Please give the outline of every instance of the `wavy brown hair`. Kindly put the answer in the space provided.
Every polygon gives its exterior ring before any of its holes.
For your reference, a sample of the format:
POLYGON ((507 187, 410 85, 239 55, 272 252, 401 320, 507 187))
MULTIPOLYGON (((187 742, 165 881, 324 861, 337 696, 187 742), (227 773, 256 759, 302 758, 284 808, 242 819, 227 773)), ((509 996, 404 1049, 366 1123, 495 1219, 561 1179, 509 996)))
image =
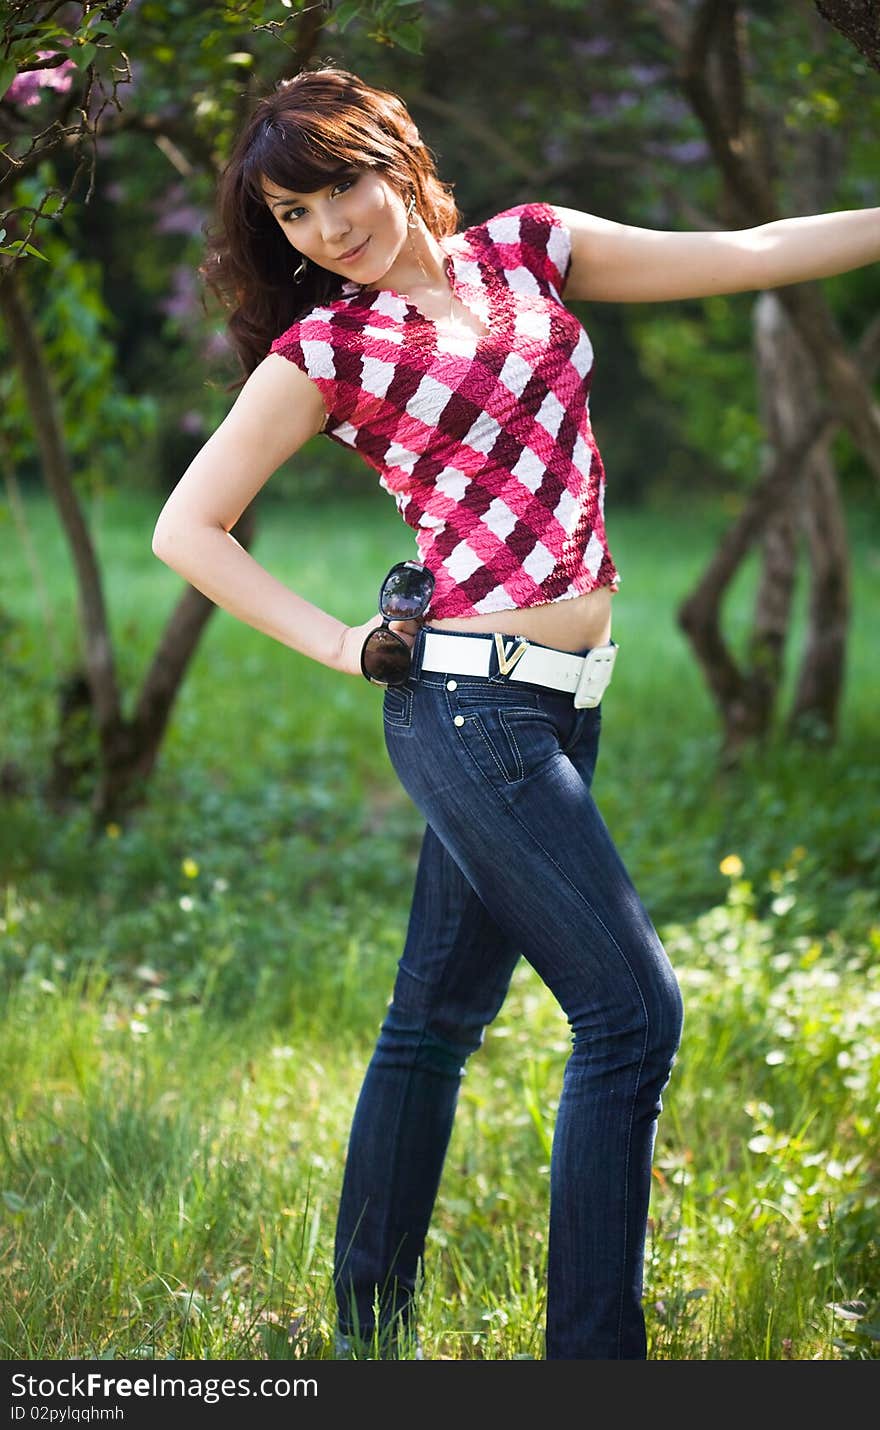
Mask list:
POLYGON ((308 193, 337 182, 354 168, 377 169, 406 201, 414 192, 417 209, 430 232, 438 239, 456 231, 460 217, 450 186, 440 181, 434 160, 400 96, 372 86, 344 69, 327 66, 302 71, 261 98, 237 140, 217 187, 215 221, 205 229, 206 250, 198 272, 228 312, 227 331, 244 373, 231 387, 240 386, 266 355, 273 340, 313 306, 338 298, 344 279, 310 262, 303 282, 293 281, 298 256, 268 209, 262 189, 262 179, 299 193, 308 193))

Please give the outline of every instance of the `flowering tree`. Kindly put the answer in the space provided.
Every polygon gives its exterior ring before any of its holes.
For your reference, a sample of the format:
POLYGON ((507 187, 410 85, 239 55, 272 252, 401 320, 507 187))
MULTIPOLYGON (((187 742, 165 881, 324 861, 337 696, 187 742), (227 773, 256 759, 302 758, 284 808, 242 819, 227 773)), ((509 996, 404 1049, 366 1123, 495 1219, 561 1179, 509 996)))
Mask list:
MULTIPOLYGON (((819 284, 796 284, 762 296, 755 309, 755 337, 768 454, 742 512, 721 543, 696 587, 680 606, 680 622, 691 641, 723 719, 725 756, 735 759, 743 744, 768 731, 778 696, 791 611, 800 537, 805 537, 810 577, 808 626, 794 700, 788 718, 790 733, 826 739, 834 735, 842 694, 849 612, 849 561, 844 514, 831 452, 831 439, 842 425, 875 477, 880 478, 880 410, 871 383, 880 359, 880 322, 868 322, 854 346, 846 341, 819 284), (741 563, 756 543, 763 562, 747 658, 738 662, 722 633, 721 602, 741 563)), ((756 68, 750 57, 751 30, 760 28, 760 18, 737 0, 649 0, 649 7, 667 44, 675 78, 700 124, 722 182, 721 202, 729 224, 738 227, 756 226, 779 216, 779 146, 774 129, 776 117, 752 101, 749 85, 756 68)), ((827 133, 813 130, 794 149, 800 179, 788 198, 812 212, 827 205, 827 133)), ((817 5, 853 40, 866 31, 854 28, 854 10, 873 12, 876 63, 877 5, 817 5)), ((812 26, 807 16, 801 44, 820 53, 827 36, 814 13, 812 26)), ((783 37, 774 37, 780 54, 792 55, 783 37)))
MULTIPOLYGON (((132 235, 146 267, 170 236, 186 243, 197 232, 233 135, 254 96, 329 48, 400 92, 426 128, 467 222, 536 196, 658 228, 750 225, 802 203, 814 209, 833 204, 849 151, 862 152, 855 183, 874 183, 867 136, 872 132, 868 69, 872 4, 830 0, 794 11, 780 0, 642 0, 638 3, 492 0, 469 6, 400 4, 395 0, 237 0, 194 7, 185 0, 60 4, 7 5, 0 27, 0 295, 8 359, 0 368, 0 456, 12 491, 14 465, 29 462, 34 448, 73 555, 80 599, 82 651, 60 688, 62 717, 50 794, 67 800, 81 774, 90 790, 97 822, 120 817, 141 796, 189 662, 216 606, 186 586, 125 719, 96 555, 79 500, 92 463, 111 470, 126 438, 139 440, 156 418, 148 398, 130 398, 113 376, 120 364, 100 309, 100 283, 88 280, 89 243, 65 252, 65 221, 84 223, 101 163, 120 154, 127 168, 112 226, 132 235), (83 304, 54 347, 40 332, 54 301, 69 311, 71 291, 83 304), (84 770, 67 736, 80 715, 96 736, 84 770), (159 153, 174 175, 157 196, 138 180, 159 153), (852 40, 851 66, 841 62, 837 30, 852 40)), ((665 448, 677 481, 684 462, 746 488, 740 513, 680 615, 717 703, 728 751, 768 730, 777 700, 799 535, 808 543, 814 606, 791 723, 814 721, 833 733, 844 660, 848 610, 848 559, 830 438, 842 430, 871 471, 880 472, 877 411, 870 387, 878 347, 874 324, 845 340, 819 285, 799 285, 754 304, 760 399, 755 402, 746 305, 732 303, 661 312, 589 313, 602 353, 602 422, 615 433, 617 489, 644 480, 646 427, 655 469, 665 448), (757 546, 765 560, 747 660, 735 661, 721 631, 721 601, 745 555, 757 546), (730 340, 716 359, 718 333, 730 340)), ((168 318, 162 363, 209 359, 223 338, 199 323, 189 255, 183 251, 162 288, 150 290, 137 316, 168 318)), ((206 416, 187 403, 176 427, 181 446, 198 439, 206 416)), ((242 546, 251 543, 257 515, 252 505, 235 527, 242 546)))
MULTIPOLYGON (((252 76, 269 85, 309 63, 326 23, 338 34, 356 18, 371 42, 417 49, 420 36, 408 10, 392 0, 333 5, 332 0, 254 0, 195 7, 182 0, 116 0, 110 4, 17 1, 8 7, 0 24, 0 310, 11 367, 1 374, 0 457, 13 512, 20 513, 13 467, 25 448, 24 427, 37 446, 43 479, 54 501, 74 564, 79 600, 81 647, 67 672, 59 675, 59 729, 47 795, 60 805, 89 789, 95 828, 121 818, 143 798, 177 692, 215 605, 189 586, 185 588, 126 717, 98 558, 74 476, 76 457, 98 446, 106 465, 112 458, 114 434, 137 438, 151 419, 150 401, 125 400, 114 383, 109 344, 94 322, 101 301, 91 293, 55 352, 49 353, 34 314, 34 280, 24 265, 52 270, 64 285, 63 307, 87 272, 59 237, 67 205, 90 202, 99 158, 121 135, 139 135, 168 154, 180 173, 216 176, 232 135, 253 93, 252 76), (95 738, 85 744, 72 735, 84 722, 95 738)), ((235 530, 243 547, 253 541, 254 511, 248 511, 235 530)), ((43 310, 60 292, 42 278, 38 302, 43 310)))

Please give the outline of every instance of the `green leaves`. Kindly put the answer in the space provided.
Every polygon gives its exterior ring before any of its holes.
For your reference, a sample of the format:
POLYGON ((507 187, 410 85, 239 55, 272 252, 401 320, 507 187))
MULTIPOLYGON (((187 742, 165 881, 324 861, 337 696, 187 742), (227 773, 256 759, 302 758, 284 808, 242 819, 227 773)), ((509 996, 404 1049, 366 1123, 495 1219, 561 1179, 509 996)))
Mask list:
POLYGON ((422 37, 423 27, 419 0, 374 0, 371 4, 361 0, 344 0, 333 13, 332 19, 333 27, 343 33, 357 17, 372 28, 367 29, 367 37, 379 44, 391 47, 397 46, 417 54, 422 53, 422 37), (399 10, 408 10, 408 14, 402 17, 398 14, 399 10))
POLYGON ((17 74, 17 66, 14 60, 6 59, 0 61, 0 100, 5 95, 17 74))
MULTIPOLYGON (((22 253, 39 258, 44 261, 48 262, 49 260, 46 255, 31 244, 27 243, 22 240, 15 240, 9 244, 0 246, 0 252, 13 257, 19 257, 22 253)), ((5 228, 1 234, 5 236, 5 228)))
POLYGON ((337 29, 344 31, 354 18, 361 13, 363 7, 362 0, 343 0, 343 2, 333 14, 333 21, 337 29))
MULTIPOLYGON (((49 232, 43 243, 43 251, 18 239, 0 249, 12 257, 23 251, 52 267, 51 281, 41 275, 39 291, 27 296, 61 402, 66 442, 83 481, 106 488, 123 464, 123 457, 141 444, 149 432, 155 415, 151 397, 135 397, 125 392, 118 383, 116 354, 111 335, 114 320, 102 297, 102 277, 95 264, 79 258, 58 234, 49 232)), ((32 459, 35 440, 20 383, 7 381, 16 366, 4 329, 0 329, 0 358, 6 390, 2 390, 0 425, 14 460, 23 463, 32 459)), ((33 206, 37 196, 37 181, 19 185, 14 196, 24 206, 33 206)), ((44 171, 43 181, 52 177, 44 171)))

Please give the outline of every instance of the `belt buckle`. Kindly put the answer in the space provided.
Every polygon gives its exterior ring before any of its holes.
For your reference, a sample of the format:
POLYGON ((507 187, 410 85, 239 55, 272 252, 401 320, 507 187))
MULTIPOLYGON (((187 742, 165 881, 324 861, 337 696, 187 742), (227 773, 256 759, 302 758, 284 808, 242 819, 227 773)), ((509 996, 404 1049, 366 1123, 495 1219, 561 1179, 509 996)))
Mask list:
POLYGON ((573 700, 574 708, 592 708, 598 705, 610 682, 618 648, 616 643, 612 642, 607 645, 590 650, 585 656, 573 700))
POLYGON ((511 638, 511 643, 508 648, 505 643, 508 638, 495 631, 494 636, 494 644, 499 677, 508 678, 530 645, 526 637, 518 636, 511 638))

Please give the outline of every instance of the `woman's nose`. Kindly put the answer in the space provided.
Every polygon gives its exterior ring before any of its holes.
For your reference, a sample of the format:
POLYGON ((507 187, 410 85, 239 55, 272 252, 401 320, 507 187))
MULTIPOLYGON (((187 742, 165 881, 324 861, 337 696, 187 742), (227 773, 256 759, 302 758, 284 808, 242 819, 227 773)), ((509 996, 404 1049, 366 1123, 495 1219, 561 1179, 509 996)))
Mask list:
POLYGON ((321 233, 323 242, 328 246, 338 249, 341 243, 351 231, 351 226, 343 215, 327 213, 321 220, 321 233))

